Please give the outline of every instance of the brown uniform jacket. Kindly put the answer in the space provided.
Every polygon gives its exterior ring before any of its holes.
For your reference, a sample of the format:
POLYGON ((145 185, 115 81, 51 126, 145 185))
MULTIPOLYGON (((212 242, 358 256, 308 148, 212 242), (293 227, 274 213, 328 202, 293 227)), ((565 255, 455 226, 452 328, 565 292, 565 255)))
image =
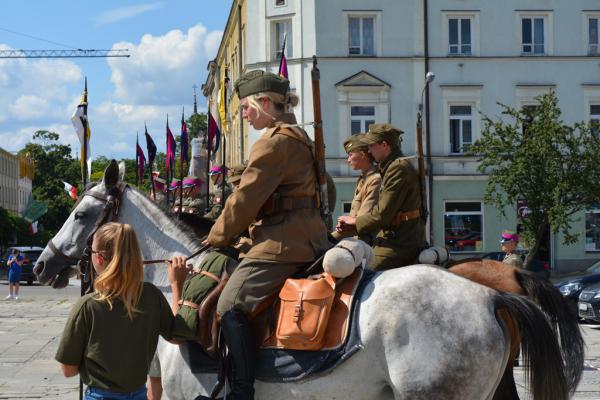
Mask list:
MULTIPOLYGON (((373 169, 360 176, 357 181, 355 192, 350 211, 349 216, 354 217, 368 213, 370 213, 378 201, 381 182, 381 177, 377 169, 373 167, 373 169)), ((353 236, 355 234, 349 231, 345 232, 338 232, 336 231, 331 234, 337 239, 353 236)))
POLYGON ((406 253, 414 254, 415 258, 420 248, 424 245, 425 239, 424 223, 422 219, 418 218, 403 222, 398 226, 391 226, 393 218, 400 212, 407 212, 420 209, 421 205, 420 192, 417 172, 407 159, 403 158, 400 152, 392 152, 389 157, 380 163, 381 187, 377 204, 369 213, 357 216, 356 223, 357 232, 361 235, 368 233, 377 233, 375 253, 385 257, 394 257, 399 254, 406 253))
POLYGON ((315 195, 317 186, 313 163, 313 144, 305 132, 297 127, 286 127, 285 124, 297 124, 293 114, 284 114, 261 135, 252 147, 249 157, 248 165, 242 176, 238 189, 231 194, 223 210, 209 234, 208 241, 212 246, 221 247, 229 245, 235 237, 249 227, 249 232, 252 246, 248 252, 242 254, 241 257, 287 262, 311 262, 329 247, 326 229, 317 208, 284 211, 272 216, 258 219, 259 211, 271 194, 277 190, 281 197, 303 197, 315 195))

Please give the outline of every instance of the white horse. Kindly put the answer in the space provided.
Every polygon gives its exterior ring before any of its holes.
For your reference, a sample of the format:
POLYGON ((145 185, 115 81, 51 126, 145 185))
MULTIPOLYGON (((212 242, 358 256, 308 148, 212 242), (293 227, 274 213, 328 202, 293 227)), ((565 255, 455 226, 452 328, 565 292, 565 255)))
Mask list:
MULTIPOLYGON (((503 318, 499 318, 497 311, 509 315, 521 329, 524 356, 529 358, 530 385, 535 399, 568 399, 572 390, 564 373, 564 362, 554 333, 538 308, 526 299, 508 294, 502 294, 437 268, 423 264, 377 273, 359 298, 361 305, 358 324, 363 348, 327 375, 313 376, 299 382, 285 383, 255 382, 256 399, 346 399, 350 400, 389 399, 439 399, 452 400, 517 398, 511 371, 508 377, 509 349, 517 339, 509 333, 503 318), (498 384, 508 379, 509 389, 498 390, 498 384)), ((58 287, 65 286, 71 269, 68 265, 72 259, 81 257, 86 239, 102 212, 105 202, 103 198, 118 181, 118 168, 114 160, 107 169, 102 182, 90 189, 77 205, 59 232, 42 253, 35 268, 39 281, 58 287)), ((178 255, 190 255, 200 248, 199 239, 172 220, 140 192, 127 187, 123 194, 119 210, 118 221, 132 225, 139 238, 144 259, 163 259, 178 255)), ((192 399, 199 394, 208 395, 216 380, 216 374, 191 374, 186 344, 176 345, 160 340, 157 352, 160 362, 164 392, 169 399, 192 399)), ((145 278, 156 285, 170 298, 169 286, 164 265, 148 265, 145 278)))

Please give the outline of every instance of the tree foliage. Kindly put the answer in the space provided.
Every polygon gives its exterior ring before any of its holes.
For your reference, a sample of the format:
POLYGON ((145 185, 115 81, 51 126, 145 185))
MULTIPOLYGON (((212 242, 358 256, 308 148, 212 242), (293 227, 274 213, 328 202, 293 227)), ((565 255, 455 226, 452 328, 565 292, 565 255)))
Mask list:
POLYGON ((577 241, 577 235, 570 232, 574 214, 589 208, 600 200, 600 141, 595 127, 581 121, 571 126, 563 123, 557 97, 554 91, 536 98, 539 105, 518 110, 502 104, 504 118, 483 117, 484 127, 481 138, 471 146, 469 153, 478 156, 479 171, 490 174, 483 201, 493 203, 503 216, 507 207, 516 207, 517 200, 524 199, 530 212, 523 220, 523 237, 531 247, 525 263, 526 267, 538 250, 545 232, 549 229, 554 233, 563 232, 565 245, 577 241))
POLYGON ((57 133, 44 130, 38 130, 33 135, 33 141, 29 143, 18 153, 33 159, 35 166, 35 174, 33 182, 33 195, 36 200, 48 202, 48 211, 39 221, 40 226, 53 233, 58 231, 68 216, 73 205, 73 200, 65 193, 63 180, 75 186, 81 179, 80 162, 71 156, 71 146, 58 143, 59 136, 57 133))

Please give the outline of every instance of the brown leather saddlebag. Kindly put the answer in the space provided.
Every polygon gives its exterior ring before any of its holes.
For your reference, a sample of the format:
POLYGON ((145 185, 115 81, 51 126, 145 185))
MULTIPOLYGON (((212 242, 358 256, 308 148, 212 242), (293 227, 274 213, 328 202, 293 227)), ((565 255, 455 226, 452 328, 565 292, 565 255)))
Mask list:
POLYGON ((324 273, 315 279, 287 279, 279 295, 278 323, 276 333, 277 340, 283 344, 285 348, 299 350, 317 350, 322 348, 335 294, 335 278, 328 273, 324 273))

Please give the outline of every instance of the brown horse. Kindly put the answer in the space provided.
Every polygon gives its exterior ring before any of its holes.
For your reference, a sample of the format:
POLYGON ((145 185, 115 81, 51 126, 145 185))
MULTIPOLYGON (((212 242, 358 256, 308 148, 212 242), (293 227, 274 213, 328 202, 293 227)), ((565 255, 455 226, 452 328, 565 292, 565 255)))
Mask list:
MULTIPOLYGON (((548 317, 553 329, 560 334, 560 342, 564 357, 565 369, 569 387, 574 390, 581 377, 583 361, 583 351, 584 341, 577 321, 577 317, 567 305, 559 291, 548 281, 538 277, 525 270, 493 260, 475 259, 468 259, 452 263, 448 271, 470 280, 499 291, 513 293, 526 296, 538 304, 548 317), (575 347, 578 351, 570 352, 564 350, 575 347)), ((519 399, 513 375, 513 362, 519 350, 519 345, 528 347, 528 343, 521 342, 519 324, 506 312, 500 310, 497 315, 503 320, 511 335, 511 353, 502 378, 493 398, 495 400, 512 400, 519 399)))

